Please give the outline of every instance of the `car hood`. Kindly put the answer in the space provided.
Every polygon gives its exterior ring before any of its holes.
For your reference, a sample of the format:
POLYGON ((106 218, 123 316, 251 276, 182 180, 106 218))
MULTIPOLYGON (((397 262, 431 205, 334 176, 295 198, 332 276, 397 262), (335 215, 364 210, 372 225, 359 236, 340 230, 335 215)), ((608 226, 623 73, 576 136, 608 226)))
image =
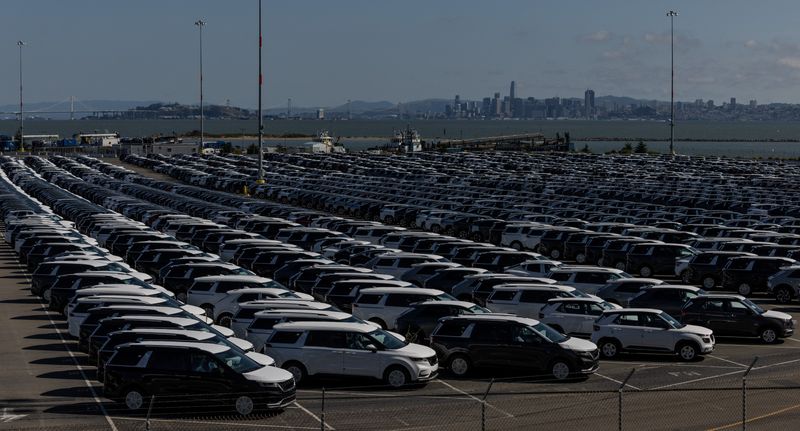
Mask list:
POLYGON ((226 337, 230 337, 229 338, 234 336, 234 332, 230 329, 223 326, 217 325, 210 325, 221 334, 226 337))
POLYGON ((402 348, 392 351, 395 352, 404 354, 409 357, 418 358, 425 358, 435 356, 436 352, 432 349, 428 347, 418 344, 410 343, 402 348))
POLYGON ((289 372, 280 368, 269 366, 265 366, 261 368, 247 373, 241 374, 248 380, 261 383, 279 383, 284 382, 293 378, 293 375, 289 372))
MULTIPOLYGON (((254 347, 252 343, 246 340, 240 338, 234 337, 229 337, 227 340, 241 349, 247 352, 251 351, 255 348, 254 347)), ((270 365, 268 364, 263 364, 266 365, 270 365)))
MULTIPOLYGON (((247 352, 246 355, 251 359, 265 366, 275 366, 275 360, 271 357, 267 355, 261 353, 253 352, 247 352)), ((232 340, 241 340, 233 338, 232 340)), ((244 339, 240 341, 245 341, 244 339)))
POLYGON ((560 347, 567 349, 577 352, 590 352, 596 350, 597 348, 596 344, 588 340, 581 339, 579 338, 571 337, 563 342, 559 343, 560 347))
MULTIPOLYGON (((185 304, 180 306, 182 309, 199 317, 203 317, 207 314, 205 314, 205 310, 199 307, 187 304, 185 304)), ((207 318, 202 320, 207 321, 207 318)))
POLYGON ((305 300, 314 301, 315 299, 313 296, 305 293, 298 292, 294 292, 295 294, 303 300, 305 300))
POLYGON ((713 334, 712 330, 701 326, 691 325, 687 325, 680 329, 683 331, 706 336, 709 336, 713 334))
POLYGON ((762 315, 762 316, 775 319, 784 320, 791 320, 792 316, 786 313, 781 312, 773 310, 766 310, 762 315))

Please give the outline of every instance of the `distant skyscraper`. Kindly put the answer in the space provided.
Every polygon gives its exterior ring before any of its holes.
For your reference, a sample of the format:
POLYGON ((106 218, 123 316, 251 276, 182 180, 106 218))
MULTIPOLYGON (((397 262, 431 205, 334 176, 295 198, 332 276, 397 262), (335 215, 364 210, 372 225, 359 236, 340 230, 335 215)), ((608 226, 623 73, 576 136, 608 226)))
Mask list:
POLYGON ((588 88, 585 92, 584 104, 585 116, 588 120, 589 119, 593 118, 595 114, 595 92, 588 88))
POLYGON ((506 114, 510 117, 511 117, 515 116, 513 111, 515 96, 515 81, 511 81, 510 88, 509 97, 509 101, 506 106, 506 114))
POLYGON ((735 97, 731 97, 730 100, 730 108, 731 110, 735 110, 736 108, 736 99, 735 97))
POLYGON ((755 99, 753 99, 749 101, 749 106, 752 110, 753 109, 757 107, 757 100, 755 99))
POLYGON ((496 116, 500 116, 502 113, 502 106, 500 98, 500 92, 495 92, 492 104, 494 109, 492 113, 496 116))

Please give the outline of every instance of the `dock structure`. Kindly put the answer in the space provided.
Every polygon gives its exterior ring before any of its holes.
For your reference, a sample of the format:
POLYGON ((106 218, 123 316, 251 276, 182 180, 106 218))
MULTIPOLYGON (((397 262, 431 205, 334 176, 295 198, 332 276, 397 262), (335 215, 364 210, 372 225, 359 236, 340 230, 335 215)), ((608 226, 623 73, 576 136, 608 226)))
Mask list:
POLYGON ((555 139, 547 139, 542 133, 527 133, 521 134, 495 136, 465 139, 451 139, 426 142, 425 150, 430 151, 530 151, 569 151, 570 142, 568 138, 563 138, 559 136, 555 139))

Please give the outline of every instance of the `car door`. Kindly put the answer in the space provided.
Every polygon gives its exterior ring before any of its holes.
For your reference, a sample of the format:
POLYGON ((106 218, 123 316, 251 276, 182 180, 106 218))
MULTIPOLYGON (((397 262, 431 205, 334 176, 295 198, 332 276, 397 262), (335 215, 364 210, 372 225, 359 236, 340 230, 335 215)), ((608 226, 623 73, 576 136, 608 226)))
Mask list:
POLYGON ((602 315, 605 310, 600 304, 594 303, 584 303, 584 311, 583 320, 581 321, 580 328, 575 332, 583 335, 588 336, 593 332, 593 327, 596 320, 602 315))
POLYGON ((644 324, 641 332, 642 338, 641 345, 647 349, 656 350, 672 350, 674 346, 674 334, 667 322, 654 313, 640 313, 640 323, 644 324))
POLYGON ((365 376, 370 376, 377 377, 382 376, 383 370, 383 357, 379 351, 367 349, 368 346, 377 347, 376 343, 370 338, 363 333, 353 332, 346 332, 346 345, 343 351, 343 360, 342 373, 346 375, 365 376))
POLYGON ((512 338, 510 346, 507 350, 507 355, 508 364, 516 367, 520 367, 540 369, 547 369, 548 363, 553 357, 552 353, 553 345, 538 334, 534 330, 527 326, 519 324, 511 324, 512 338))
POLYGON ((145 386, 145 388, 155 395, 169 395, 190 393, 190 389, 192 385, 189 381, 188 370, 188 349, 172 349, 160 348, 151 350, 149 359, 146 366, 142 371, 141 380, 145 386))
POLYGON ((231 376, 232 371, 228 367, 217 360, 214 356, 207 352, 193 350, 188 353, 189 359, 189 366, 187 384, 188 394, 202 396, 205 394, 217 394, 232 393, 231 385, 232 381, 231 376))
POLYGON ((725 299, 725 310, 728 315, 729 322, 728 325, 734 335, 747 336, 758 335, 759 331, 759 323, 753 314, 751 309, 737 299, 725 299))
MULTIPOLYGON (((583 326, 582 324, 584 320, 584 309, 583 304, 576 302, 563 302, 558 307, 551 315, 555 322, 550 326, 560 326, 566 334, 571 334, 581 332, 583 326)), ((591 326, 588 332, 591 333, 591 326)))
POLYGON ((477 366, 500 366, 507 365, 508 360, 517 360, 513 358, 513 352, 508 352, 511 347, 512 331, 512 324, 504 322, 476 322, 472 331, 468 347, 471 361, 477 366))
POLYGON ((343 361, 344 349, 348 347, 347 340, 347 333, 342 331, 329 331, 313 330, 308 333, 302 352, 303 363, 306 367, 309 374, 326 374, 341 375, 343 368, 343 361))
POLYGON ((642 336, 643 326, 640 322, 638 313, 621 313, 608 325, 612 337, 618 340, 623 348, 631 349, 639 349, 643 348, 642 344, 642 336))

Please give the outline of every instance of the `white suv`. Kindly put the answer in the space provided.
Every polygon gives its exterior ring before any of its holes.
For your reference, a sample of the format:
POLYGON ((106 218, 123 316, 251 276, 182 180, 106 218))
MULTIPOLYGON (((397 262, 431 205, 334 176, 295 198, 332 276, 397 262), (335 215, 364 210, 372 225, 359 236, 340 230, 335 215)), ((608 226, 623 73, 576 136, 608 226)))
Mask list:
POLYGON ((622 351, 630 351, 677 354, 685 361, 695 360, 697 356, 713 352, 715 342, 713 333, 710 329, 698 326, 682 324, 661 310, 640 308, 628 308, 619 310, 605 311, 594 325, 591 340, 599 346, 601 354, 606 358, 614 358, 622 351))
POLYGON ((361 319, 379 324, 383 329, 394 329, 396 318, 410 309, 411 304, 431 300, 454 300, 456 299, 440 290, 408 287, 376 287, 361 290, 359 296, 352 305, 352 314, 361 319))
POLYGON ((436 377, 438 370, 438 361, 435 351, 428 347, 411 343, 407 344, 387 331, 362 323, 324 322, 294 322, 275 325, 273 333, 266 346, 267 353, 275 359, 277 365, 291 372, 298 383, 312 375, 357 376, 374 377, 382 380, 391 387, 399 388, 414 382, 427 382, 436 377))
POLYGON ((496 313, 507 313, 537 319, 541 310, 552 298, 567 298, 580 297, 595 298, 581 292, 573 287, 556 285, 540 284, 502 284, 494 287, 486 302, 486 307, 496 313))
POLYGON ((622 278, 631 278, 631 276, 624 271, 614 268, 587 266, 573 266, 565 265, 553 269, 547 277, 557 281, 560 284, 572 286, 588 294, 594 294, 602 287, 614 280, 622 278))
POLYGON ((569 335, 581 337, 589 337, 593 331, 593 326, 597 318, 602 315, 604 311, 611 310, 620 309, 621 307, 598 298, 555 298, 549 300, 539 313, 539 320, 560 332, 569 335))
POLYGON ((230 326, 231 320, 239 309, 239 304, 253 301, 275 299, 282 299, 308 301, 314 301, 314 298, 310 295, 279 288, 268 288, 251 288, 239 289, 228 291, 226 295, 212 306, 210 310, 213 313, 207 313, 207 315, 223 326, 230 326))

